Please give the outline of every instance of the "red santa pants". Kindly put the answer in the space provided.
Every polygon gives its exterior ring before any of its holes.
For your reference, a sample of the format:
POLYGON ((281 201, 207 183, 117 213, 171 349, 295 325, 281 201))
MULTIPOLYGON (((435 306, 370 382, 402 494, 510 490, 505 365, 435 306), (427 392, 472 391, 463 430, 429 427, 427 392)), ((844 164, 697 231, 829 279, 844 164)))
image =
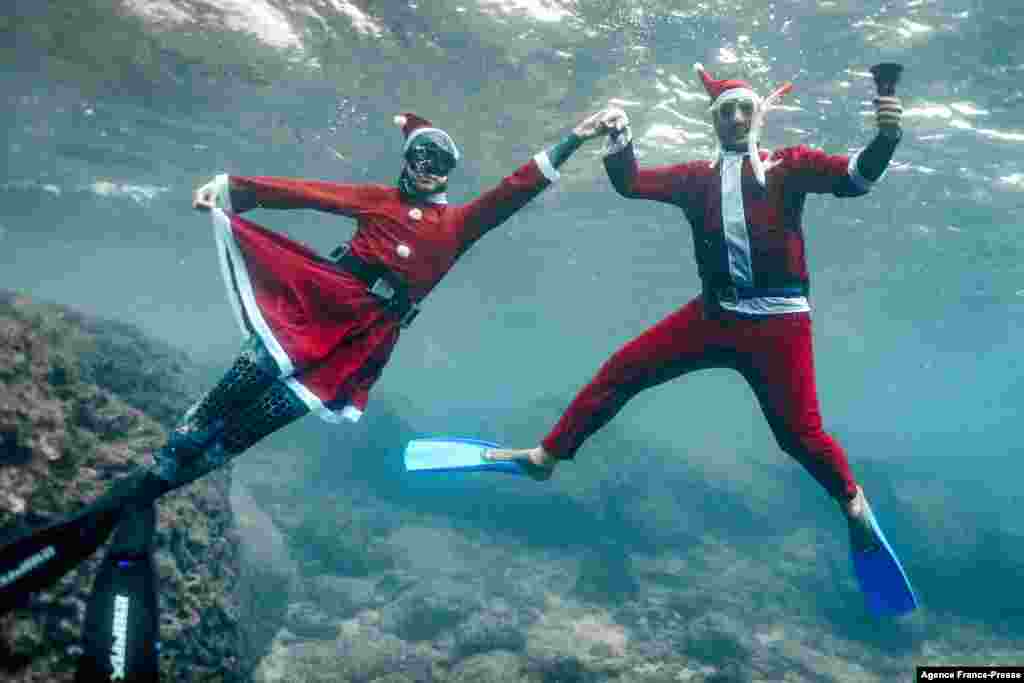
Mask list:
POLYGON ((781 448, 795 458, 835 498, 853 498, 857 487, 842 447, 823 430, 815 382, 810 314, 804 313, 783 314, 752 318, 737 316, 726 311, 716 318, 705 319, 702 299, 697 298, 641 334, 614 353, 581 391, 542 443, 546 451, 562 459, 572 459, 585 440, 605 425, 639 392, 700 369, 733 368, 740 372, 751 386, 781 448))

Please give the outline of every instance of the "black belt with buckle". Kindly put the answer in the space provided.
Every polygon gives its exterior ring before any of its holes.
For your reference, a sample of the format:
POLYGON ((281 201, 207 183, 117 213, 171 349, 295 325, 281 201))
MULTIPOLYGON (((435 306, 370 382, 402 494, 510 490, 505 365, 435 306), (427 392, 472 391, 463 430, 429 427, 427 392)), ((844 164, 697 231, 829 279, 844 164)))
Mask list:
POLYGON ((735 305, 744 300, 765 297, 805 297, 809 295, 809 286, 805 281, 789 286, 767 287, 745 287, 733 285, 715 286, 705 284, 703 293, 706 304, 714 310, 720 309, 720 303, 726 303, 735 305))
POLYGON ((387 309, 398 316, 402 328, 408 327, 420 311, 420 307, 411 301, 408 291, 408 287, 401 277, 383 265, 369 263, 352 253, 349 245, 345 243, 333 250, 328 260, 334 265, 353 275, 367 286, 367 291, 382 301, 387 309))

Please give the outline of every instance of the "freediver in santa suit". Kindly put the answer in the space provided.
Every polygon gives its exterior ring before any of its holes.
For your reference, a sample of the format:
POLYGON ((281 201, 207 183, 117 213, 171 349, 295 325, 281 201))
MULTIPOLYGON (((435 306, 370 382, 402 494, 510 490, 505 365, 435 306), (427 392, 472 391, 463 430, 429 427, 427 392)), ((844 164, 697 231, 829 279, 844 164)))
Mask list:
POLYGON ((700 369, 723 367, 737 369, 752 387, 780 447, 798 461, 838 503, 848 522, 853 549, 866 552, 880 542, 871 524, 865 494, 853 476, 844 449, 823 427, 818 403, 813 360, 808 271, 804 251, 802 211, 807 194, 831 194, 837 197, 863 197, 883 175, 901 137, 902 102, 893 94, 874 99, 878 133, 865 149, 852 156, 833 155, 801 145, 767 152, 758 147, 765 112, 791 88, 788 83, 763 99, 741 80, 714 80, 699 63, 696 71, 712 100, 709 112, 720 147, 714 159, 644 169, 637 165, 628 119, 624 112, 613 108, 601 113, 611 130, 604 164, 614 189, 624 197, 659 201, 680 207, 691 227, 703 293, 616 351, 577 396, 538 447, 527 449, 492 449, 483 456, 491 461, 517 460, 535 480, 549 479, 560 461, 573 458, 586 439, 603 427, 639 392, 700 369))
POLYGON ((164 494, 222 466, 265 437, 311 412, 330 422, 359 419, 372 386, 380 376, 402 331, 415 317, 424 298, 472 245, 523 207, 559 177, 558 168, 586 141, 609 131, 601 114, 581 121, 565 139, 538 154, 490 190, 465 205, 449 204, 445 190, 461 155, 450 135, 412 112, 395 117, 404 135, 403 166, 397 184, 353 184, 274 177, 220 175, 194 192, 193 207, 212 214, 224 282, 245 339, 241 353, 220 381, 186 412, 149 468, 142 465, 73 518, 32 532, 0 548, 0 614, 33 592, 51 584, 95 551, 113 531, 125 509, 142 509, 164 494), (253 209, 313 209, 353 218, 358 226, 353 238, 326 258, 300 243, 243 218, 240 213, 253 209))

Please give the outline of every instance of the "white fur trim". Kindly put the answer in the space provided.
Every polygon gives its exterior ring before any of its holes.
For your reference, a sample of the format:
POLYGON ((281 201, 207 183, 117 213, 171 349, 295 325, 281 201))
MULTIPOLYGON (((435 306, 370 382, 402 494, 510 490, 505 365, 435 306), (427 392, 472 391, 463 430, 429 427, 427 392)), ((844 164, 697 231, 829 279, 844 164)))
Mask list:
POLYGON ((546 151, 541 151, 534 156, 533 158, 542 173, 549 181, 553 183, 558 181, 560 177, 560 173, 552 164, 546 151))
POLYGON ((755 136, 748 137, 748 154, 755 177, 761 187, 766 187, 766 170, 760 155, 755 136))
POLYGON ((746 216, 742 184, 742 172, 745 154, 725 152, 721 158, 722 164, 720 175, 721 215, 731 281, 738 285, 751 286, 753 282, 752 252, 746 216))
POLYGON ((218 198, 221 207, 230 212, 234 213, 234 208, 231 201, 230 184, 230 176, 227 174, 220 174, 215 177, 218 184, 218 198))
POLYGON ((394 116, 393 119, 394 124, 399 127, 404 127, 408 121, 408 118, 405 116, 400 114, 394 116))
POLYGON ((282 377, 290 376, 294 371, 294 365, 274 336, 256 304, 255 296, 243 257, 233 234, 228 216, 222 209, 213 209, 211 214, 223 279, 238 322, 243 335, 248 333, 242 313, 243 309, 254 329, 279 367, 282 377))
POLYGON ((455 160, 459 160, 460 156, 459 150, 454 141, 447 132, 442 129, 427 127, 414 130, 406 139, 403 150, 403 154, 408 151, 413 140, 420 135, 430 132, 438 133, 444 137, 449 143, 454 151, 455 160))
MULTIPOLYGON (((861 150, 850 157, 848 168, 848 174, 856 187, 865 192, 869 192, 877 181, 872 181, 865 177, 861 174, 857 165, 858 160, 863 150, 861 150)), ((888 168, 882 174, 878 180, 885 178, 888 168)))
POLYGON ((289 377, 285 382, 290 389, 306 404, 310 411, 326 422, 337 424, 343 421, 357 422, 363 414, 356 406, 349 404, 340 410, 331 410, 317 396, 294 377, 289 377))
POLYGON ((743 88, 732 88, 722 93, 718 98, 714 100, 711 106, 711 110, 716 110, 722 103, 738 100, 746 100, 753 101, 756 105, 760 105, 761 99, 759 95, 751 89, 743 88))

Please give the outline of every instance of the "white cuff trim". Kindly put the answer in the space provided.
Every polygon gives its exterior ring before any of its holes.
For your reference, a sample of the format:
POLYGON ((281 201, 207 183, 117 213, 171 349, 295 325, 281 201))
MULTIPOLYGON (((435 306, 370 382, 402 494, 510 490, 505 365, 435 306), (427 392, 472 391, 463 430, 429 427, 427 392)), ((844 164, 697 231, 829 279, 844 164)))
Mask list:
MULTIPOLYGON (((862 191, 867 192, 871 190, 873 186, 877 181, 872 181, 863 176, 860 172, 857 163, 863 150, 861 150, 851 156, 848 166, 848 174, 855 186, 862 191)), ((879 178, 878 181, 885 177, 888 169, 886 169, 879 178)))
POLYGON ((234 208, 231 202, 230 189, 230 182, 228 174, 218 174, 211 183, 215 192, 216 200, 217 205, 234 214, 234 208))
POLYGON ((711 108, 716 109, 726 102, 741 100, 747 100, 752 101, 759 105, 762 101, 759 95, 751 89, 743 88, 732 88, 721 94, 712 104, 711 108))
POLYGON ((617 136, 608 135, 604 152, 604 156, 608 156, 616 154, 622 151, 631 142, 632 138, 631 128, 627 125, 617 136))
POLYGON ((534 156, 533 158, 542 173, 549 181, 553 183, 559 180, 560 176, 560 172, 552 165, 549 157, 546 151, 541 151, 534 156))

